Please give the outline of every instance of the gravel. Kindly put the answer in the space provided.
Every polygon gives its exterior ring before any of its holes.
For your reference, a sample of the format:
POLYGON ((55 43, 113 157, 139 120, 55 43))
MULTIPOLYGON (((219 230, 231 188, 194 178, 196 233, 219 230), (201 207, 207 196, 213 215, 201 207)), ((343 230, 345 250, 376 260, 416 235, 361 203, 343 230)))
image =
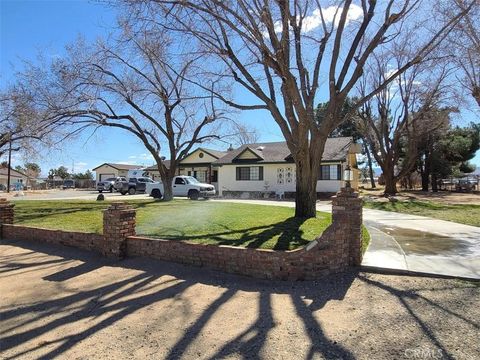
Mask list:
POLYGON ((224 274, 207 270, 140 258, 114 262, 89 253, 69 248, 23 242, 7 242, 2 240, 0 247, 0 358, 45 359, 57 358, 74 359, 216 359, 220 358, 309 359, 477 359, 479 355, 480 284, 450 279, 385 275, 353 271, 314 282, 271 282, 224 274))

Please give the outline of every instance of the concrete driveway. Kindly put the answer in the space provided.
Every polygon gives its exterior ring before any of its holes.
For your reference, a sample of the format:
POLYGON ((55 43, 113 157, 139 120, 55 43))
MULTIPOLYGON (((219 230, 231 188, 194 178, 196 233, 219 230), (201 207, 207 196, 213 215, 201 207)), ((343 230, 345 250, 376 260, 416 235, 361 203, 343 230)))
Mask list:
MULTIPOLYGON (((25 192, 20 196, 16 193, 7 194, 3 193, 0 197, 6 197, 12 200, 95 200, 99 194, 99 192, 94 190, 84 190, 77 189, 73 190, 52 190, 40 191, 32 193, 30 192, 25 192)), ((110 193, 108 192, 104 192, 105 200, 115 200, 140 199, 147 199, 149 198, 146 194, 122 195, 117 192, 110 193)))
MULTIPOLYGON (((363 220, 371 235, 371 242, 364 256, 362 266, 369 268, 385 269, 399 271, 451 276, 474 279, 480 279, 480 228, 431 218, 364 208, 363 213, 363 220)), ((294 202, 286 201, 240 200, 215 200, 281 206, 294 207, 294 202)), ((319 201, 316 206, 318 211, 331 212, 331 205, 329 201, 319 201)))

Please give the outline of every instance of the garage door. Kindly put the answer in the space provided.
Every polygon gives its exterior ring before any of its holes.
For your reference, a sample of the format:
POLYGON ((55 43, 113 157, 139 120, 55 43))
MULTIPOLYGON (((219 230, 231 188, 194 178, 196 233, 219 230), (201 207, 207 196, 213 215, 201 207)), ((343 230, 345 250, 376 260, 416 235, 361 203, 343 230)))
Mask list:
POLYGON ((99 181, 102 181, 107 179, 108 178, 113 178, 116 176, 113 174, 100 174, 99 177, 99 181))

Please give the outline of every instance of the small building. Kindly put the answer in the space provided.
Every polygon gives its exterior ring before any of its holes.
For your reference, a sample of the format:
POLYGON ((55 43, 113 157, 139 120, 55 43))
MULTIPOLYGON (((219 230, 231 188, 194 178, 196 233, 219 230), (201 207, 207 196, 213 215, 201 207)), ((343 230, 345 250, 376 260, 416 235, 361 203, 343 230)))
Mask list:
MULTIPOLYGON (((296 166, 286 142, 272 142, 268 143, 261 143, 247 144, 229 152, 212 164, 218 169, 218 190, 220 196, 248 197, 282 196, 293 197, 296 190, 296 166)), ((351 186, 357 190, 359 173, 357 166, 356 154, 360 152, 359 146, 349 137, 327 138, 317 183, 317 193, 336 193, 345 184, 343 176, 347 163, 352 169, 354 174, 351 186)))
MULTIPOLYGON (((20 190, 21 188, 23 191, 24 186, 27 186, 27 179, 28 179, 27 175, 23 173, 13 169, 10 169, 10 184, 12 188, 15 187, 15 188, 20 190)), ((8 167, 1 167, 0 170, 0 186, 1 190, 5 190, 7 189, 8 177, 8 167)))
POLYGON ((129 170, 138 169, 142 167, 138 165, 123 164, 111 163, 105 163, 91 170, 96 172, 96 182, 104 180, 108 178, 123 176, 127 176, 129 170))

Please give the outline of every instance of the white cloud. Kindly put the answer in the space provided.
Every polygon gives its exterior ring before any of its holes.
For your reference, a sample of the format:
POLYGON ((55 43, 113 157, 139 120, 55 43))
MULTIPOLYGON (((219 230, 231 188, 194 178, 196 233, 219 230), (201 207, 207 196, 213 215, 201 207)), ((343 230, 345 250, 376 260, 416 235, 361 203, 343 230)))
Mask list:
MULTIPOLYGON (((303 19, 302 30, 304 33, 314 30, 322 25, 322 19, 321 15, 323 14, 324 21, 328 24, 334 22, 334 26, 338 26, 342 10, 335 6, 329 6, 329 7, 322 9, 322 13, 318 8, 313 11, 312 15, 307 16, 303 19)), ((348 11, 345 25, 347 26, 352 21, 357 20, 363 17, 363 10, 359 5, 352 4, 348 11)), ((274 25, 274 29, 275 33, 280 33, 283 27, 280 21, 276 21, 274 25)), ((268 32, 264 30, 263 35, 268 38, 268 32)))
POLYGON ((150 165, 153 163, 154 159, 153 155, 152 155, 148 153, 142 153, 140 154, 128 156, 128 160, 126 162, 124 159, 117 161, 119 163, 131 165, 150 165))
MULTIPOLYGON (((320 9, 315 9, 311 15, 304 18, 303 31, 308 32, 313 30, 322 25, 322 19, 320 9)), ((324 19, 327 24, 334 22, 335 27, 339 25, 342 10, 335 6, 330 6, 322 10, 324 19)), ((362 18, 363 14, 362 8, 358 5, 352 4, 349 9, 347 14, 346 23, 344 24, 348 25, 350 21, 355 20, 362 18)))

